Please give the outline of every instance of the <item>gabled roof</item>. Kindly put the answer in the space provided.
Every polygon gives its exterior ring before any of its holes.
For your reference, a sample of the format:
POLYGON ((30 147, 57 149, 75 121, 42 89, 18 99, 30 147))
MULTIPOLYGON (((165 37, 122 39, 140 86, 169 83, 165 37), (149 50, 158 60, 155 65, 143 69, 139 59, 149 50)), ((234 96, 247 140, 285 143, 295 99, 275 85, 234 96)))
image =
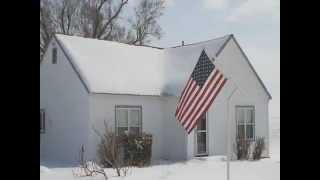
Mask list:
MULTIPOLYGON (((142 46, 136 46, 116 42, 108 41, 56 34, 55 38, 80 78, 89 93, 129 94, 132 95, 153 95, 157 96, 166 95, 179 96, 182 89, 186 81, 193 69, 202 50, 205 49, 209 57, 214 58, 218 56, 233 35, 228 35, 207 41, 177 47, 167 48, 154 48, 142 46), (189 52, 187 57, 183 56, 185 51, 189 52)), ((259 80, 271 99, 271 97, 269 93, 256 73, 259 80)), ((252 65, 249 63, 250 67, 253 69, 252 65)))

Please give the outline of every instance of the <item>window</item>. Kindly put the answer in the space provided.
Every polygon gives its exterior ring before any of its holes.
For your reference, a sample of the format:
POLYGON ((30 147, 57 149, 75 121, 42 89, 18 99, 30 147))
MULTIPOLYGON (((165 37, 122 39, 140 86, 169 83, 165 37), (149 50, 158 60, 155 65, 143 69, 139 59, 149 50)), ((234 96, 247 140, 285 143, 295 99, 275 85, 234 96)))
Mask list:
POLYGON ((44 109, 40 109, 40 133, 45 133, 45 113, 44 109))
POLYGON ((57 48, 54 47, 52 50, 52 62, 53 64, 57 64, 57 48))
POLYGON ((116 106, 116 131, 118 135, 127 134, 125 133, 131 134, 138 135, 141 133, 142 129, 142 118, 141 114, 142 108, 138 106, 116 106))
POLYGON ((208 123, 207 117, 207 113, 204 113, 200 119, 197 123, 196 132, 196 156, 203 156, 208 155, 208 127, 207 123, 208 123))
POLYGON ((237 138, 243 138, 249 140, 254 140, 255 134, 255 115, 254 106, 236 106, 236 111, 237 129, 237 138))

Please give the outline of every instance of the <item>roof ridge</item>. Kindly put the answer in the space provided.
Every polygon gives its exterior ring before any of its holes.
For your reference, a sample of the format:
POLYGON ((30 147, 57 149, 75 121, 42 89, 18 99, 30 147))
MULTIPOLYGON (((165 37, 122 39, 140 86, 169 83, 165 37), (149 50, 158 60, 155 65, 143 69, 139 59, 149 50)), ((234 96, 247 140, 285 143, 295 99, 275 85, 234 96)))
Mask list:
POLYGON ((201 41, 196 42, 188 44, 183 45, 183 46, 182 45, 170 47, 167 48, 178 48, 179 47, 190 46, 199 44, 204 43, 211 41, 220 39, 228 37, 233 36, 233 34, 229 34, 219 37, 217 37, 212 39, 201 41))
POLYGON ((129 46, 135 46, 140 47, 138 46, 145 47, 159 49, 161 50, 165 48, 155 46, 147 45, 141 45, 129 44, 122 42, 107 40, 93 38, 80 36, 78 35, 68 35, 59 33, 55 33, 56 36, 66 36, 78 38, 90 40, 104 41, 105 42, 116 43, 129 46))
POLYGON ((85 39, 90 40, 104 41, 114 43, 116 43, 129 46, 135 46, 140 47, 138 46, 144 47, 158 49, 160 50, 172 48, 177 48, 186 46, 190 46, 199 44, 209 42, 211 41, 220 39, 233 36, 233 34, 229 34, 219 37, 214 38, 212 39, 201 41, 196 42, 188 44, 176 46, 170 47, 165 48, 156 46, 148 45, 141 45, 129 44, 122 42, 107 40, 93 38, 85 37, 77 35, 68 35, 59 33, 55 33, 55 35, 67 36, 72 37, 85 39))

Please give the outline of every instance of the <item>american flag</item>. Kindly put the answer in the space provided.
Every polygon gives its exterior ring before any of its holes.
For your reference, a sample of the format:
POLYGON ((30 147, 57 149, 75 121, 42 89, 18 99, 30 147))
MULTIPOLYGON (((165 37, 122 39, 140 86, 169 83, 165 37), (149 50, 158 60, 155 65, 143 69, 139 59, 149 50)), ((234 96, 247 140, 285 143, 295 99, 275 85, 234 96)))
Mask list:
POLYGON ((183 90, 178 103, 175 115, 176 119, 180 122, 189 135, 193 129, 196 125, 201 116, 207 111, 222 88, 226 84, 227 79, 216 67, 211 61, 207 55, 204 50, 203 50, 195 67, 186 85, 183 90))

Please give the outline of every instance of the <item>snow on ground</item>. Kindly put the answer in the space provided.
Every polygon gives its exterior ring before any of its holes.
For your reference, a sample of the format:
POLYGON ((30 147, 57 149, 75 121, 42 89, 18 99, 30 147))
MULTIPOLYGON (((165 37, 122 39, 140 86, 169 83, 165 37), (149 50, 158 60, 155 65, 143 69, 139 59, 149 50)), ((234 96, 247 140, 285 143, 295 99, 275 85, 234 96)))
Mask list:
MULTIPOLYGON (((173 180, 182 179, 186 180, 203 179, 209 179, 222 180, 226 179, 226 166, 225 157, 221 156, 210 156, 212 157, 195 158, 191 160, 183 162, 157 161, 153 166, 142 168, 133 168, 129 174, 125 177, 117 177, 115 173, 112 169, 106 169, 109 179, 110 180, 173 180)), ((270 137, 271 141, 270 146, 270 158, 263 159, 259 161, 234 161, 230 163, 231 180, 280 180, 280 123, 276 122, 271 124, 271 132, 270 137)), ((74 177, 72 171, 75 169, 71 167, 65 168, 53 168, 47 169, 46 167, 40 166, 40 180, 104 180, 103 176, 87 177, 74 177)))
POLYGON ((270 122, 271 124, 271 132, 270 137, 271 141, 270 146, 270 154, 271 158, 275 160, 280 162, 280 118, 279 120, 275 120, 270 122))
POLYGON ((40 173, 45 173, 50 172, 50 169, 44 166, 40 166, 40 173))

